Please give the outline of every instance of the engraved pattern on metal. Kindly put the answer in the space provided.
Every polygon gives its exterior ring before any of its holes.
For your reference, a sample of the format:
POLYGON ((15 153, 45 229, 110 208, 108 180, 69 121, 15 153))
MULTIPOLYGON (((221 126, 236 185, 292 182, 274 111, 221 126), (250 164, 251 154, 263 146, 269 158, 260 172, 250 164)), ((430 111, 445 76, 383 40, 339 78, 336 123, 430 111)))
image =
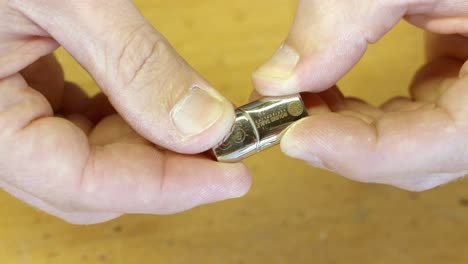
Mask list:
POLYGON ((236 162, 265 149, 278 144, 282 135, 287 128, 295 122, 309 115, 300 95, 291 95, 293 96, 270 97, 266 97, 240 107, 236 111, 236 119, 230 133, 224 138, 220 144, 212 149, 212 153, 218 161, 227 162, 236 162))

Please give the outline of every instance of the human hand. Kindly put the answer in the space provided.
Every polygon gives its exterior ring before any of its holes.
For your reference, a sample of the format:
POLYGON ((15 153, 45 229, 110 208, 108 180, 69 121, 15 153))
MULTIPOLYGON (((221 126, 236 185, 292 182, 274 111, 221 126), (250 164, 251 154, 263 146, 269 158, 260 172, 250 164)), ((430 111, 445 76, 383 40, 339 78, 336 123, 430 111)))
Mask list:
POLYGON ((301 92, 314 92, 303 95, 310 108, 311 116, 294 125, 284 136, 281 143, 282 151, 292 157, 304 160, 314 166, 329 169, 354 180, 387 184, 414 191, 425 190, 448 182, 468 174, 468 63, 461 67, 468 57, 468 2, 448 0, 410 0, 406 1, 384 0, 323 1, 315 0, 300 0, 293 26, 284 44, 268 62, 254 73, 253 79, 258 91, 265 95, 280 95, 301 92), (427 42, 428 63, 417 73, 411 86, 411 98, 395 97, 379 107, 374 107, 357 98, 344 98, 334 85, 363 55, 368 44, 377 41, 403 17, 418 27, 430 32, 427 42))
POLYGON ((126 213, 168 214, 178 212, 198 205, 243 195, 250 187, 250 176, 243 164, 219 164, 201 155, 182 155, 203 152, 219 142, 232 126, 234 115, 232 105, 215 90, 180 57, 163 37, 146 22, 129 0, 96 0, 74 1, 52 0, 0 0, 0 187, 27 203, 73 223, 89 224, 105 221, 126 213), (105 93, 89 99, 77 85, 64 82, 62 68, 51 54, 61 44, 93 77, 105 93))

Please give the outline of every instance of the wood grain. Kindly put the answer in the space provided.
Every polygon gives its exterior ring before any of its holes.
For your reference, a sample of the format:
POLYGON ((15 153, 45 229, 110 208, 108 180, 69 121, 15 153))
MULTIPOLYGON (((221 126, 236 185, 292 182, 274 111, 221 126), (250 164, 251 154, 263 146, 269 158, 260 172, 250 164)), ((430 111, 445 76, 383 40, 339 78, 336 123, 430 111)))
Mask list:
MULTIPOLYGON (((423 193, 410 193, 390 187, 356 183, 330 173, 310 168, 300 162, 284 157, 277 148, 250 158, 247 162, 255 177, 251 192, 244 198, 200 207, 180 214, 169 216, 128 215, 107 223, 91 226, 72 226, 30 207, 4 193, 0 193, 0 263, 33 263, 37 264, 72 263, 221 263, 225 264, 274 263, 468 263, 468 182, 463 180, 423 193)), ((295 2, 284 0, 248 0, 226 1, 204 0, 154 1, 140 0, 135 2, 142 12, 173 44, 178 51, 202 74, 227 97, 237 104, 245 103, 252 88, 250 78, 250 73, 271 55, 285 36, 293 18, 295 2)), ((340 85, 347 95, 360 96, 374 103, 381 103, 394 94, 404 95, 413 73, 423 62, 422 32, 402 22, 398 27, 376 45, 372 45, 360 64, 341 81, 340 85)), ((62 49, 56 53, 66 69, 67 78, 80 84, 90 93, 96 92, 97 88, 92 80, 62 49)))

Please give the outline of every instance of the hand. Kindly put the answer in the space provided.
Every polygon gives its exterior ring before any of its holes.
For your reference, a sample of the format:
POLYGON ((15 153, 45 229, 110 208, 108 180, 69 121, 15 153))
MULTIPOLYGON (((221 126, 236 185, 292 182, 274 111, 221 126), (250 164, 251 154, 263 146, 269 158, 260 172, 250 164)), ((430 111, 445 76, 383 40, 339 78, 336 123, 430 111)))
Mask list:
POLYGON ((329 169, 354 180, 387 184, 414 191, 425 190, 448 182, 468 174, 468 63, 461 67, 468 57, 468 20, 468 2, 447 0, 410 0, 406 1, 384 0, 323 1, 317 0, 300 0, 294 24, 284 44, 269 61, 255 72, 253 77, 257 90, 263 95, 279 95, 300 92, 314 92, 305 96, 312 116, 303 120, 289 130, 282 139, 281 148, 287 155, 304 160, 315 166, 329 169), (372 107, 360 99, 343 97, 336 87, 330 89, 363 55, 368 44, 376 42, 402 18, 429 32, 427 49, 428 63, 416 75, 411 87, 411 98, 393 98, 380 107, 372 107))
POLYGON ((233 106, 215 90, 180 57, 163 37, 146 22, 129 0, 92 0, 74 1, 52 0, 0 0, 0 187, 27 203, 73 223, 96 223, 114 218, 124 213, 140 213, 165 214, 177 212, 202 204, 240 196, 250 187, 250 175, 243 164, 224 164, 213 161, 201 155, 182 155, 203 152, 219 142, 232 126, 234 115, 233 106), (60 44, 94 77, 104 93, 89 99, 78 86, 64 82, 62 68, 51 54, 60 44))

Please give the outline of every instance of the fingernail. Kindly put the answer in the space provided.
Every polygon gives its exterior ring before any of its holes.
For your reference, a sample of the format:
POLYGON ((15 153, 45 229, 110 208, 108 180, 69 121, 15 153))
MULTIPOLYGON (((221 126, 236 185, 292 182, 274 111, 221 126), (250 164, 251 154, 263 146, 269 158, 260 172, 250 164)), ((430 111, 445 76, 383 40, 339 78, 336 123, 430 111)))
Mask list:
POLYGON ((185 136, 192 136, 201 133, 213 125, 219 119, 223 112, 224 101, 221 96, 214 91, 210 91, 197 87, 192 87, 184 97, 175 105, 171 111, 171 117, 174 124, 179 131, 185 136))
POLYGON ((270 60, 265 63, 265 64, 255 71, 254 75, 258 77, 278 79, 289 79, 293 75, 295 67, 299 61, 300 57, 297 51, 285 44, 282 44, 280 48, 276 52, 270 60))

